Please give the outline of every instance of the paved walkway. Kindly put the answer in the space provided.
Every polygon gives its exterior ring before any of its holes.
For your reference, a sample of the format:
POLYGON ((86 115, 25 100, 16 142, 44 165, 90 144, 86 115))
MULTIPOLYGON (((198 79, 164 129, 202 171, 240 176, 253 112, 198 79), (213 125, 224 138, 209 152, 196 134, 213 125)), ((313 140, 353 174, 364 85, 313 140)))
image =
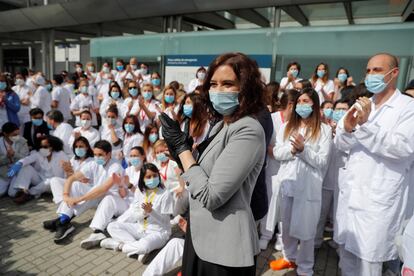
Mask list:
MULTIPOLYGON (((58 245, 53 242, 53 233, 46 231, 42 228, 42 221, 55 217, 55 207, 50 196, 44 196, 37 200, 33 200, 21 206, 17 206, 7 197, 0 198, 0 275, 113 275, 141 275, 146 266, 135 259, 127 258, 124 254, 99 248, 90 250, 82 250, 79 244, 81 240, 89 236, 90 232, 88 226, 93 214, 93 209, 87 212, 79 218, 75 218, 73 222, 76 228, 75 232, 64 245, 58 245)), ((337 256, 335 251, 325 244, 315 252, 316 258, 315 275, 325 275, 330 276, 339 275, 337 264, 337 256)), ((257 275, 295 275, 295 271, 288 271, 274 272, 268 269, 268 261, 280 257, 280 252, 274 251, 273 244, 258 257, 258 264, 257 275)), ((175 275, 177 269, 168 275, 175 275)))

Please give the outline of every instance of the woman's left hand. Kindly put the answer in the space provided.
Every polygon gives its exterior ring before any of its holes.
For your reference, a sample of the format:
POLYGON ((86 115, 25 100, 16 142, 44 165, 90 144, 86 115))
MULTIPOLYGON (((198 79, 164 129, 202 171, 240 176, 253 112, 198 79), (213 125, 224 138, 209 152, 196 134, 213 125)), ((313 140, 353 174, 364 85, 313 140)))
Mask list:
POLYGON ((146 214, 150 214, 152 211, 152 204, 150 203, 143 203, 141 206, 146 214))
POLYGON ((302 152, 304 149, 304 137, 300 134, 292 134, 293 138, 291 142, 292 146, 296 149, 296 152, 302 152))

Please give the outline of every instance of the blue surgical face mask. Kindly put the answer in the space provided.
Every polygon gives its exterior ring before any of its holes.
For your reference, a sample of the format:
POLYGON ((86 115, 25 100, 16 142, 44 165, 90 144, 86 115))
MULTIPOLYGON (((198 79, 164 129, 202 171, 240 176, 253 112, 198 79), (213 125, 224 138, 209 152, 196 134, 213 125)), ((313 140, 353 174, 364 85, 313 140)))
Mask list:
POLYGON ((106 161, 104 157, 100 156, 101 157, 94 157, 95 162, 99 165, 103 165, 102 166, 106 163, 106 161))
POLYGON ((88 87, 86 86, 81 86, 83 87, 79 87, 81 88, 79 89, 81 93, 88 94, 88 87))
POLYGON ((165 153, 160 153, 156 155, 156 159, 160 162, 165 162, 169 159, 165 153))
POLYGON ((55 129, 54 128, 50 123, 47 123, 48 128, 51 130, 55 129))
POLYGON ((143 92, 143 98, 146 100, 150 100, 152 98, 153 94, 152 92, 146 91, 148 92, 143 92))
POLYGON ((129 94, 134 97, 138 95, 138 91, 137 88, 129 88, 129 94))
POLYGON ((335 110, 333 113, 333 119, 336 123, 337 122, 346 114, 346 111, 344 110, 335 110))
POLYGON ((224 116, 231 115, 236 110, 239 105, 238 96, 239 96, 239 92, 227 92, 213 91, 209 91, 209 97, 214 109, 219 113, 224 116))
POLYGON ((313 109, 311 105, 307 104, 297 104, 295 111, 301 118, 305 119, 309 117, 313 111, 313 109))
POLYGON ((166 103, 173 103, 175 98, 174 96, 169 95, 165 95, 165 97, 164 98, 166 103))
POLYGON ((130 156, 129 161, 131 165, 131 166, 136 167, 140 167, 142 163, 142 160, 138 157, 131 157, 130 156))
POLYGON ((108 125, 109 124, 110 124, 114 126, 117 124, 117 119, 115 118, 107 118, 108 125))
POLYGON ((329 108, 325 109, 323 111, 325 117, 331 119, 332 119, 333 111, 333 109, 329 108))
POLYGON ((134 131, 135 127, 133 124, 125 124, 124 127, 126 132, 128 133, 132 133, 134 131))
POLYGON ((159 176, 155 178, 145 179, 144 182, 146 187, 150 189, 154 189, 154 188, 158 187, 158 186, 160 182, 159 176))
POLYGON ((187 104, 183 105, 183 112, 185 116, 191 118, 193 110, 193 106, 190 104, 187 104))
POLYGON ((344 83, 347 79, 348 78, 347 74, 343 73, 339 73, 341 74, 338 74, 338 78, 340 82, 344 83))
POLYGON ((118 99, 120 95, 120 92, 114 91, 111 92, 111 97, 114 99, 118 99))
POLYGON ((159 79, 152 79, 151 81, 154 86, 159 86, 161 84, 161 80, 159 79))
POLYGON ((124 66, 123 65, 120 65, 116 66, 116 67, 118 71, 122 71, 124 68, 124 66))
POLYGON ((317 70, 317 76, 320 78, 324 77, 325 73, 325 71, 323 70, 317 70))
POLYGON ((293 78, 296 78, 298 76, 299 72, 298 70, 294 69, 289 71, 291 72, 290 73, 293 78))
POLYGON ((0 90, 5 90, 7 87, 7 83, 5 82, 0 82, 0 90))
POLYGON ((390 73, 391 71, 392 73, 392 68, 389 72, 384 75, 380 74, 368 74, 365 79, 365 85, 368 91, 373 93, 376 94, 383 92, 389 83, 390 83, 392 79, 392 77, 388 83, 385 83, 384 81, 384 77, 390 73))
POLYGON ((149 140, 152 144, 156 142, 158 139, 158 135, 155 133, 151 133, 149 136, 149 140))
POLYGON ((32 119, 32 124, 36 126, 39 126, 43 124, 43 120, 41 119, 32 119))
POLYGON ((46 83, 46 89, 49 91, 51 91, 53 87, 52 84, 48 83, 47 85, 46 83))
POLYGON ((85 148, 75 148, 75 155, 81 158, 83 158, 86 154, 87 153, 85 148))

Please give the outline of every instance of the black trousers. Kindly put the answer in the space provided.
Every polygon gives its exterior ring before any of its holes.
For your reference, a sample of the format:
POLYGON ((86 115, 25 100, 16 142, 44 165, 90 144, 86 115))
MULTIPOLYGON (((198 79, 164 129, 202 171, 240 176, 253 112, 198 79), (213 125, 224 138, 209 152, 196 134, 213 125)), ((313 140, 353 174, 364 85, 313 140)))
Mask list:
MULTIPOLYGON (((245 267, 229 267, 216 264, 201 260, 197 255, 194 249, 192 241, 190 226, 190 219, 188 219, 187 226, 183 256, 182 269, 182 275, 185 276, 250 276, 256 276, 256 257, 254 257, 255 264, 253 266, 245 267)), ((219 254, 221 252, 216 252, 219 254)))

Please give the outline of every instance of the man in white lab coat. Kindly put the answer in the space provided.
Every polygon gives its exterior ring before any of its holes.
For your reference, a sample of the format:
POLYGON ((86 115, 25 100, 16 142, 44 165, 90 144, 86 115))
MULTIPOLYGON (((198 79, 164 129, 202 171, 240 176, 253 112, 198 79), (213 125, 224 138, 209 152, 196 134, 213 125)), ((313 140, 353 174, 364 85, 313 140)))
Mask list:
POLYGON ((414 155, 414 101, 400 92, 396 87, 399 71, 397 58, 389 54, 383 53, 375 55, 369 59, 367 66, 365 84, 368 90, 375 94, 371 99, 360 97, 339 123, 336 131, 335 144, 338 149, 344 151, 350 150, 349 159, 345 168, 339 172, 339 187, 338 206, 336 216, 338 227, 334 240, 339 244, 340 264, 342 275, 362 276, 381 275, 383 262, 398 259, 397 249, 393 240, 400 229, 406 206, 410 164, 412 164, 414 155))
POLYGON ((64 145, 64 152, 69 156, 73 156, 72 145, 69 144, 69 140, 73 131, 73 130, 72 126, 65 122, 64 121, 64 117, 60 110, 51 110, 46 114, 47 118, 47 122, 49 129, 54 132, 52 132, 52 135, 61 139, 64 145))

